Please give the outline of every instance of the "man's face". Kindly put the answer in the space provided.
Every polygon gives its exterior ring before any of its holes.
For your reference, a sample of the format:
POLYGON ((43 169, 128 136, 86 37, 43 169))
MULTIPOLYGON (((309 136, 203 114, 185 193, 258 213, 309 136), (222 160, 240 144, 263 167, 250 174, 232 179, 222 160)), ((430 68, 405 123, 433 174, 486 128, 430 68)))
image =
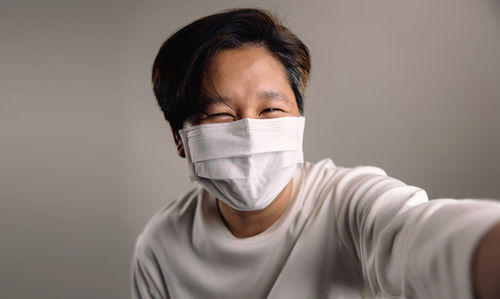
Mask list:
MULTIPOLYGON (((216 55, 210 69, 210 81, 206 83, 206 88, 213 97, 205 96, 205 110, 200 119, 188 125, 229 122, 245 118, 253 118, 260 119, 290 116, 300 116, 294 93, 290 86, 283 65, 264 48, 248 46, 234 49, 223 50, 216 55), (217 100, 215 95, 218 95, 221 100, 217 100)), ((174 136, 178 152, 181 157, 185 157, 183 146, 179 136, 174 131, 174 136)))
POLYGON ((289 116, 299 116, 299 112, 295 97, 287 78, 284 67, 274 56, 263 47, 247 47, 225 50, 217 54, 210 69, 210 76, 211 82, 206 84, 210 94, 218 94, 223 101, 217 100, 212 97, 207 97, 206 108, 198 124, 228 122, 246 118, 255 118, 259 119, 289 116))

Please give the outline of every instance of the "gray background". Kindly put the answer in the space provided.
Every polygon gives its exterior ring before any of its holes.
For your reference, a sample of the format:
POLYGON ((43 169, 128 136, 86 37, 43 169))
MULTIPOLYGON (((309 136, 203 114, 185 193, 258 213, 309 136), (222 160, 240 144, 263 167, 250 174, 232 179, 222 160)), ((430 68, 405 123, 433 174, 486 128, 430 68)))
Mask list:
POLYGON ((228 7, 259 6, 276 10, 281 19, 309 46, 313 60, 313 72, 306 100, 305 155, 310 162, 331 156, 338 166, 376 165, 405 182, 425 188, 431 197, 499 198, 500 130, 500 2, 492 0, 437 0, 237 1, 67 1, 18 1, 2 1, 0 12, 0 92, 0 199, 0 298, 129 298, 129 267, 135 238, 153 213, 190 188, 185 162, 177 157, 169 128, 156 105, 150 86, 150 67, 160 44, 173 32, 194 19, 228 7))

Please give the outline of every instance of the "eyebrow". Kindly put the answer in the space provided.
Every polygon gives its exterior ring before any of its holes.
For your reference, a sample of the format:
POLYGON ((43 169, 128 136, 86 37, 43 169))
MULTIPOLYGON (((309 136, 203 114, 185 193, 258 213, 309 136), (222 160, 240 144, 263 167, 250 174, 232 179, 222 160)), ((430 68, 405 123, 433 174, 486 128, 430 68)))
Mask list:
MULTIPOLYGON (((289 104, 291 103, 290 99, 280 92, 279 91, 271 90, 264 90, 257 93, 258 98, 260 98, 270 100, 277 100, 285 102, 289 104)), ((231 98, 230 98, 223 96, 205 96, 204 99, 208 105, 215 103, 223 103, 230 102, 231 98)))
POLYGON ((265 90, 258 93, 259 98, 283 100, 287 102, 291 102, 290 101, 285 95, 284 96, 281 92, 272 90, 265 90))

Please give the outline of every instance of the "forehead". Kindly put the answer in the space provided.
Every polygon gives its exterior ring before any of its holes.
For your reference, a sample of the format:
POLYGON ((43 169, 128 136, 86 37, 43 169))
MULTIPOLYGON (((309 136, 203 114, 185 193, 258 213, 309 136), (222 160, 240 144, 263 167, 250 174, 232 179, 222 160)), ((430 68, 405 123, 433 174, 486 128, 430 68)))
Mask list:
POLYGON ((291 88, 285 68, 277 58, 264 47, 254 46, 246 46, 238 48, 222 50, 215 55, 208 69, 207 75, 204 81, 204 89, 208 97, 218 96, 235 97, 255 95, 259 95, 266 98, 274 98, 283 97, 295 101, 295 97, 291 88))
POLYGON ((262 69, 268 67, 273 69, 277 72, 281 72, 282 75, 286 75, 285 69, 279 60, 269 51, 265 48, 261 46, 249 45, 231 49, 225 49, 217 52, 213 58, 209 70, 211 74, 216 75, 225 72, 231 71, 235 69, 245 69, 260 68, 262 69))

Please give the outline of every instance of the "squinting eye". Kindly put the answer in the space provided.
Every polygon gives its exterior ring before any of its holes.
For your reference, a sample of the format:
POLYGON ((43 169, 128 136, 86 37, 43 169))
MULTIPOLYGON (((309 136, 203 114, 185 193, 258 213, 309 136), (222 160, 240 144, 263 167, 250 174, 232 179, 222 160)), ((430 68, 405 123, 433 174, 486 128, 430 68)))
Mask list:
POLYGON ((281 112, 284 110, 277 108, 267 108, 263 110, 262 113, 273 112, 279 111, 281 112))
POLYGON ((205 115, 207 116, 199 123, 210 123, 229 122, 235 120, 235 118, 231 113, 221 112, 219 113, 214 113, 205 115))
POLYGON ((227 116, 231 117, 233 116, 228 113, 213 113, 215 114, 211 114, 207 116, 207 117, 211 118, 209 117, 214 117, 227 116))

